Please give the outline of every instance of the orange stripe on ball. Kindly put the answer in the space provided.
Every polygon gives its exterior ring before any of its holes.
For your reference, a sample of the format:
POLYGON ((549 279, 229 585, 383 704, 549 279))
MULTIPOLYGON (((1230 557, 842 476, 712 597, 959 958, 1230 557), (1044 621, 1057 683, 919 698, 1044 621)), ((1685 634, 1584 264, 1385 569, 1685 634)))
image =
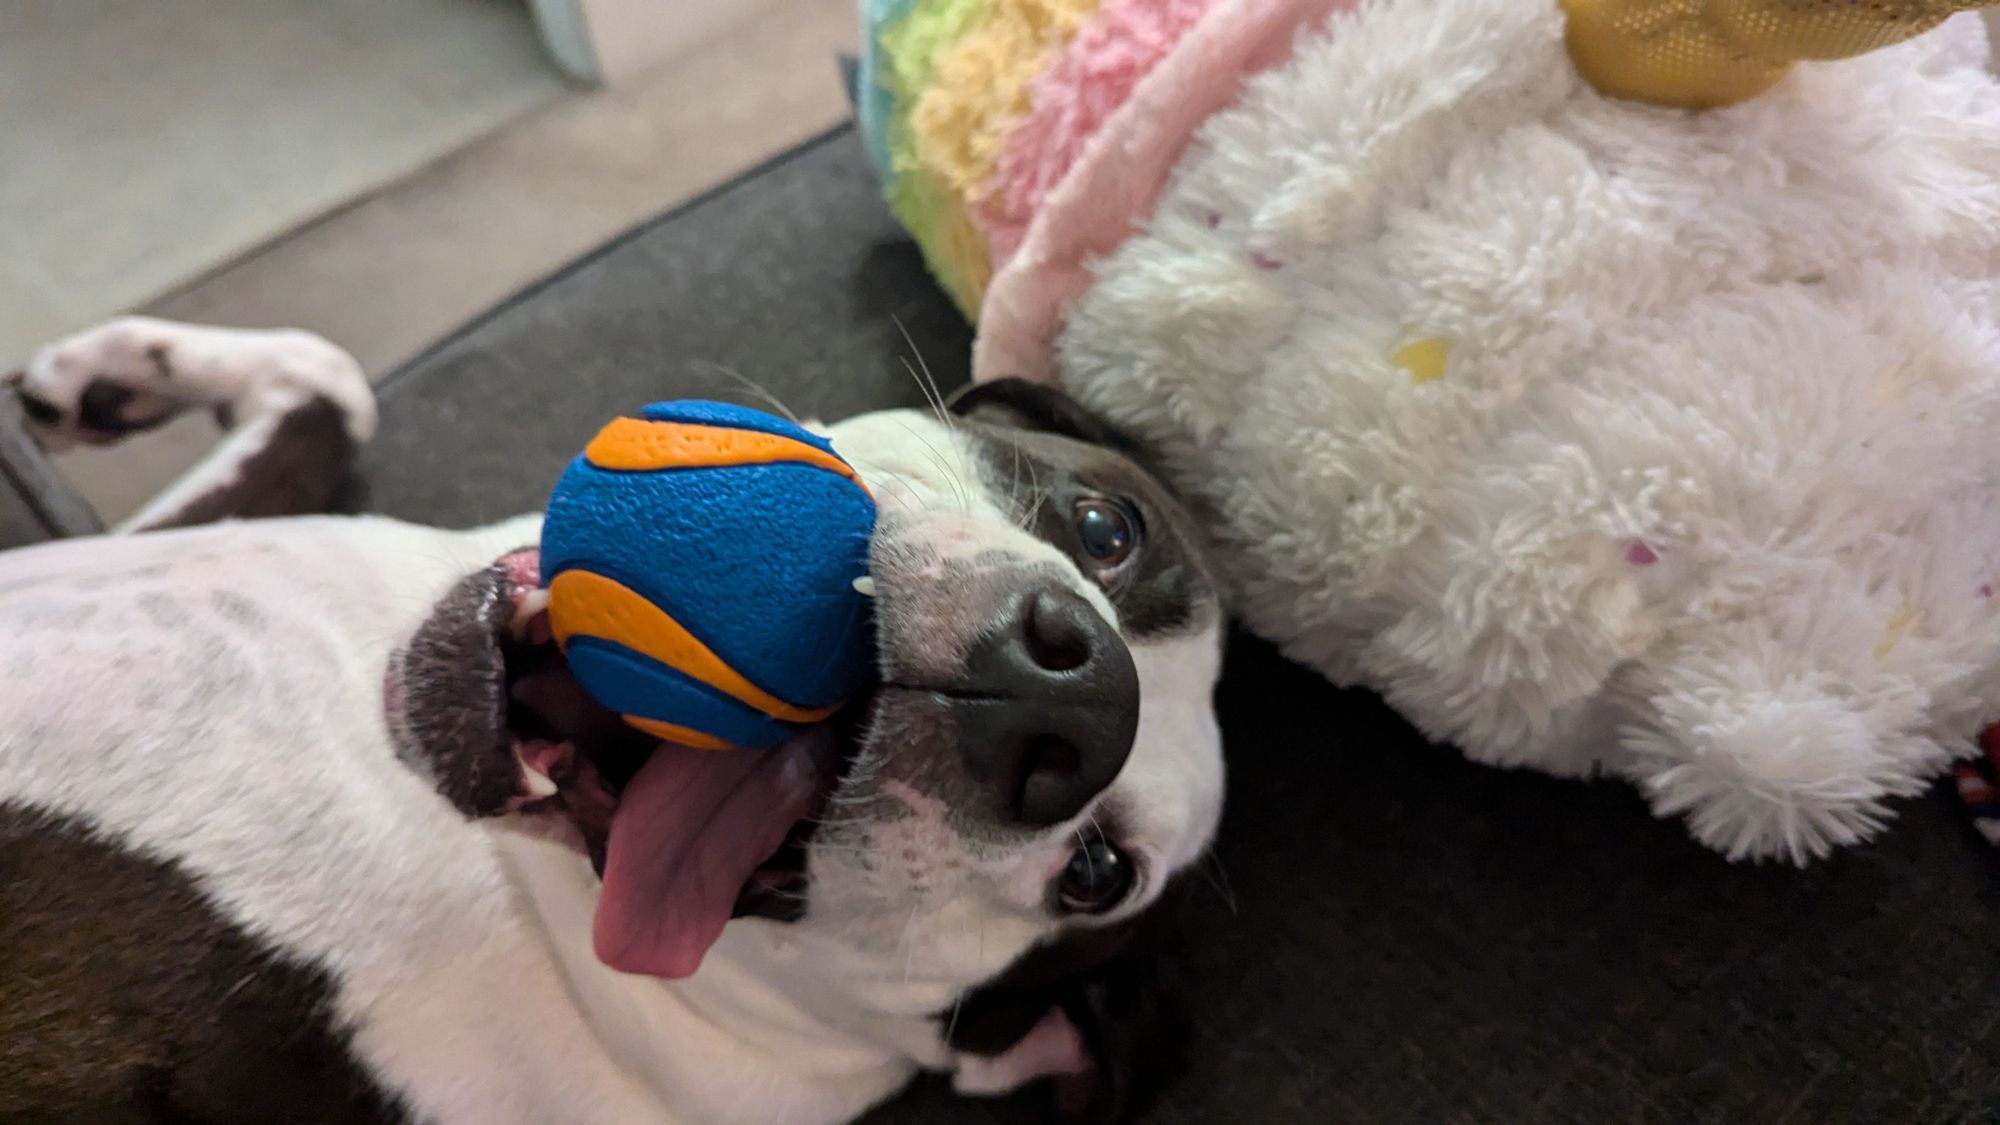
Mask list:
POLYGON ((640 731, 664 740, 702 750, 726 750, 737 749, 733 744, 706 733, 678 725, 636 716, 627 715, 622 717, 627 724, 640 731))
POLYGON ((712 425, 653 421, 622 416, 604 427, 584 450, 587 461, 606 470, 633 471, 793 462, 813 465, 862 484, 852 468, 841 459, 810 444, 779 435, 712 425))
POLYGON ((566 645, 571 636, 591 636, 620 645, 654 659, 781 721, 806 723, 824 720, 838 708, 801 708, 778 699, 750 682, 672 617, 642 595, 611 579, 586 571, 572 570, 559 573, 550 584, 549 622, 559 644, 566 645))

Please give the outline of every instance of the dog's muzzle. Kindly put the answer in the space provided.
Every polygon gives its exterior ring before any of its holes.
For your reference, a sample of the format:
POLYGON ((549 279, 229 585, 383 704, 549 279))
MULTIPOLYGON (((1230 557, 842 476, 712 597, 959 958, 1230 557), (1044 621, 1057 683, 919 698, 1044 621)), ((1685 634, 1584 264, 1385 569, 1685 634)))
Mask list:
POLYGON ((1116 778, 1132 748, 1138 723, 1139 687, 1135 666, 1123 638, 1085 598, 1056 580, 1038 580, 1008 595, 968 651, 963 672, 941 695, 956 729, 966 772, 985 790, 998 817, 1008 823, 1044 828, 1075 816, 1116 778))

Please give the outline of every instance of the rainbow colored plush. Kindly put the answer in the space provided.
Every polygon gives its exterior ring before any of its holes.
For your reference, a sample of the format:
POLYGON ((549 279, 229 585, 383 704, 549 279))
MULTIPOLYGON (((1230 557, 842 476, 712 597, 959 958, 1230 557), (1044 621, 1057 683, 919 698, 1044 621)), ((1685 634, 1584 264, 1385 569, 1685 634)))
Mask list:
POLYGON ((868 34, 857 97, 862 130, 894 211, 919 243, 933 271, 964 312, 981 325, 974 373, 1050 377, 1049 354, 1063 304, 1085 287, 1088 261, 1116 247, 1148 214, 1162 184, 1199 123, 1237 97, 1244 78, 1285 59, 1299 28, 1351 7, 1355 0, 862 0, 868 34))
POLYGON ((629 725, 670 741, 708 749, 773 745, 802 725, 824 719, 860 685, 872 667, 871 614, 854 581, 865 575, 876 505, 853 470, 822 437, 772 415, 729 404, 685 401, 656 404, 606 425, 565 472, 546 510, 540 559, 552 628, 575 676, 600 704, 624 716, 629 725))

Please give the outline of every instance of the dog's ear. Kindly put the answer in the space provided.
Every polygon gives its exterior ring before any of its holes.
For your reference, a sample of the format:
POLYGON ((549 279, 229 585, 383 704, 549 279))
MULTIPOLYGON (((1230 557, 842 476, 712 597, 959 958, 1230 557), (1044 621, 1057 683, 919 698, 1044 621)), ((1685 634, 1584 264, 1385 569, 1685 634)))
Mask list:
POLYGON ((1131 454, 1137 451, 1135 443, 1126 435, 1094 415, 1064 391, 1052 385, 1011 376, 968 385, 954 394, 947 403, 947 409, 957 416, 1031 431, 1052 433, 1131 454))
POLYGON ((1178 929, 1186 880, 1176 880, 1153 908, 1118 926, 1075 932, 1028 953, 997 980, 969 995, 948 1018, 947 1041, 961 1056, 957 1087, 965 1093, 994 1094, 1046 1079, 1059 1121, 1100 1125, 1127 1120, 1139 1112, 1180 1068, 1185 1028, 1164 984, 1163 962, 1172 955, 1166 936, 1178 929))

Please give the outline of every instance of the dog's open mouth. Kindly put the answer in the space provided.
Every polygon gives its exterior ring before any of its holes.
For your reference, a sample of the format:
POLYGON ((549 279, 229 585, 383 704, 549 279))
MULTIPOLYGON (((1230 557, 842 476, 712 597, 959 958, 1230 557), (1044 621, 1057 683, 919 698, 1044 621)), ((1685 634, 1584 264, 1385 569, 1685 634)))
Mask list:
MULTIPOLYGON (((473 626, 487 635, 491 668, 480 687, 490 689, 498 738, 518 765, 519 787, 506 809, 524 816, 562 816, 573 826, 603 880, 593 937, 600 960, 622 971, 674 978, 691 975, 732 917, 757 916, 793 921, 803 912, 806 849, 827 800, 853 758, 866 698, 769 750, 703 750, 664 742, 634 729, 590 698, 572 674, 551 633, 534 550, 508 554, 484 575, 489 593, 473 626)), ((404 659, 404 679, 417 675, 410 664, 424 658, 421 633, 404 659)), ((452 613, 449 598, 433 618, 452 613)))

